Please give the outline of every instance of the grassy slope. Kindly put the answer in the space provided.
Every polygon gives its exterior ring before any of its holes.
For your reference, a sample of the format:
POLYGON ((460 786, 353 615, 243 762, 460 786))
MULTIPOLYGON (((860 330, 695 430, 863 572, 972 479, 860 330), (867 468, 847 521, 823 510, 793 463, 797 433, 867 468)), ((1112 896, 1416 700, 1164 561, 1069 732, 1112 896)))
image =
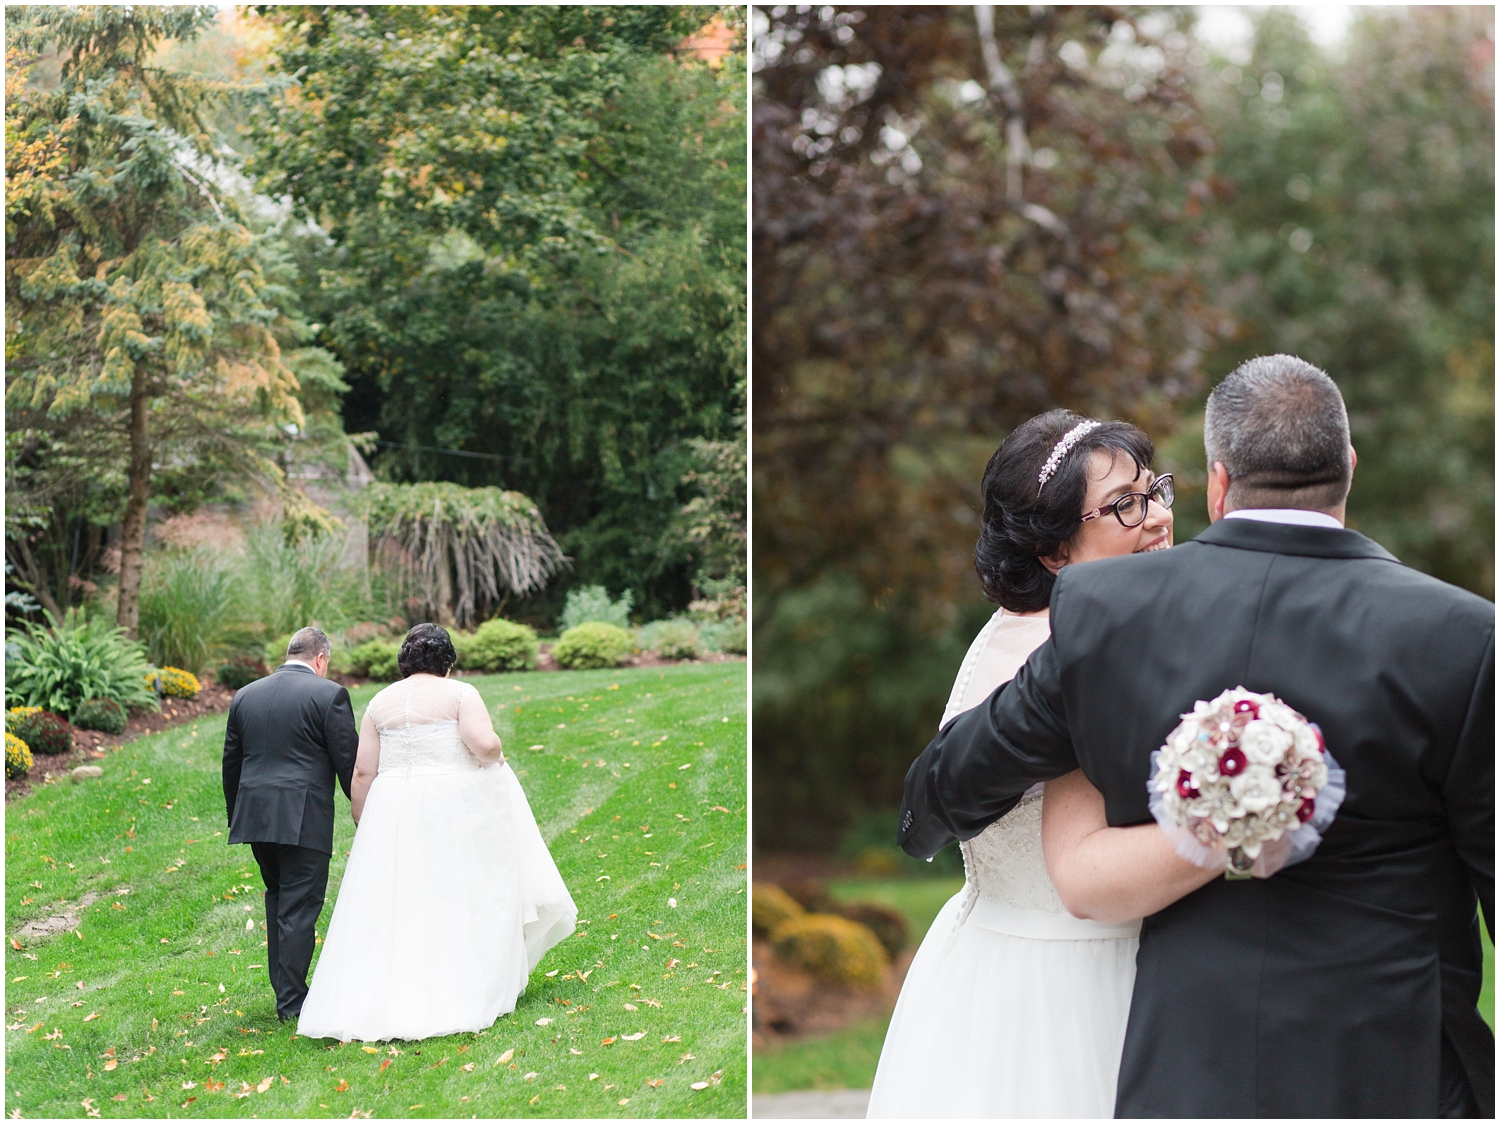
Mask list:
MULTIPOLYGON (((753 1070, 754 1091, 758 1094, 807 1089, 867 1088, 872 1082, 889 1019, 854 1024, 832 1034, 805 1039, 768 1051, 756 1051, 753 1070)), ((962 886, 962 879, 891 879, 853 878, 830 883, 830 891, 842 901, 877 901, 903 911, 911 923, 915 941, 919 942, 944 902, 962 886)), ((1481 925, 1485 956, 1484 984, 1479 1009, 1493 1028, 1494 1024, 1494 954, 1492 945, 1481 925)))
MULTIPOLYGON (((485 697, 585 926, 542 960, 517 1008, 486 1032, 381 1048, 380 1053, 298 1037, 278 1026, 265 970, 262 887, 248 847, 225 847, 219 763, 225 719, 215 716, 131 744, 106 761, 102 782, 42 786, 7 809, 7 931, 92 892, 105 896, 83 911, 82 939, 67 932, 19 952, 7 944, 6 1110, 32 1116, 79 1117, 90 1108, 107 1116, 433 1116, 743 1116, 745 1103, 745 664, 735 663, 628 670, 491 676, 472 680, 485 697), (723 1073, 700 1092, 689 1086, 723 1073)), ((353 828, 340 795, 335 860, 320 931, 325 931, 353 828)), ((356 713, 375 691, 356 692, 356 713)))

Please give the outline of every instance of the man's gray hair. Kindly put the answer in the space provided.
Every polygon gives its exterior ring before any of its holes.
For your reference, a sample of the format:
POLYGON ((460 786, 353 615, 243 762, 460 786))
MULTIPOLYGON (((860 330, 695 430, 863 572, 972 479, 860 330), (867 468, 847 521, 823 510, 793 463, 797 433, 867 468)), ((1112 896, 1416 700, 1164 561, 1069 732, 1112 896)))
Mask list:
POLYGON ((1292 508, 1329 511, 1345 501, 1351 482, 1349 427, 1345 405, 1336 384, 1325 372, 1294 356, 1280 354, 1252 359, 1235 368, 1214 390, 1207 401, 1204 435, 1208 466, 1222 462, 1229 476, 1229 498, 1234 508, 1292 508))
POLYGON ((325 633, 315 626, 307 626, 294 633, 289 641, 286 654, 287 658, 310 662, 320 655, 331 655, 331 642, 325 633))

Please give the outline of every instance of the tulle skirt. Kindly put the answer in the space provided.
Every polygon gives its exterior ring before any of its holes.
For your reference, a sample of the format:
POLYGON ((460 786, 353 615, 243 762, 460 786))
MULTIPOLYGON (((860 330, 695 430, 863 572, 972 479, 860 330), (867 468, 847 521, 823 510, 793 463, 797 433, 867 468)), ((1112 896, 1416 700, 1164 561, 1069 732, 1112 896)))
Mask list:
POLYGON ((1055 939, 1070 932, 1129 933, 1139 926, 1095 926, 1069 917, 1006 909, 978 910, 962 918, 967 889, 946 903, 914 956, 890 1024, 874 1082, 868 1114, 872 1118, 962 1118, 1113 1117, 1117 1078, 1134 980, 1138 935, 1097 936, 1092 939, 1055 939), (1046 937, 1018 935, 1029 928, 1046 937))
POLYGON ((299 1035, 354 1040, 418 1039, 486 1028, 512 1009, 544 952, 573 932, 577 911, 539 832, 524 793, 509 764, 459 772, 380 772, 371 785, 323 946, 299 1020, 299 1035))

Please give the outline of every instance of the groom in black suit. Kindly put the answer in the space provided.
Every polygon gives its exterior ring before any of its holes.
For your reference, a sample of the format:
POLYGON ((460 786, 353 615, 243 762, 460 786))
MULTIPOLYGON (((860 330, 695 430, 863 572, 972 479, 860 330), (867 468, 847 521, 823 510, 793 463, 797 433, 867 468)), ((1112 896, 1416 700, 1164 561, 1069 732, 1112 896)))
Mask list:
POLYGON ((315 924, 324 903, 333 842, 335 777, 349 796, 358 740, 348 690, 325 678, 332 649, 328 636, 313 626, 295 632, 287 648, 287 662, 270 675, 236 691, 228 716, 223 761, 223 779, 231 844, 250 843, 266 887, 268 970, 281 1020, 298 1017, 308 990, 307 975, 315 945, 315 924))
POLYGON ((1252 360, 1231 373, 1210 396, 1205 424, 1211 528, 1172 550, 1093 561, 1062 570, 1051 595, 1051 635, 1010 682, 945 728, 908 771, 898 836, 905 851, 925 859, 955 839, 970 839, 1013 807, 1027 786, 1081 768, 1103 795, 1111 826, 1152 822, 1146 798, 1150 756, 1193 703, 1238 686, 1275 694, 1319 725, 1347 776, 1348 796, 1314 856, 1265 880, 1214 881, 1144 921, 1115 1109, 1120 1117, 1494 1116, 1494 1039, 1477 1010, 1482 968, 1476 900, 1493 934, 1494 788, 1494 606, 1483 599, 1406 568, 1373 541, 1341 525, 1354 464, 1343 400, 1326 374, 1289 355, 1252 360))

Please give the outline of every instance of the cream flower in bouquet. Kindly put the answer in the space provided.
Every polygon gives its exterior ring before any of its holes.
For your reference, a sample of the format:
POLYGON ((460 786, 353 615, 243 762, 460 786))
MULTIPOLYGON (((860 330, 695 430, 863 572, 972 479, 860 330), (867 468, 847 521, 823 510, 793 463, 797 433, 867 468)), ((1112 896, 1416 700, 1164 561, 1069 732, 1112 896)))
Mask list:
POLYGON ((1206 869, 1226 869, 1226 877, 1265 877, 1312 854, 1345 797, 1344 773, 1328 753, 1318 726, 1273 696, 1238 687, 1207 702, 1199 700, 1152 757, 1153 773, 1148 785, 1151 812, 1183 857, 1206 869))

